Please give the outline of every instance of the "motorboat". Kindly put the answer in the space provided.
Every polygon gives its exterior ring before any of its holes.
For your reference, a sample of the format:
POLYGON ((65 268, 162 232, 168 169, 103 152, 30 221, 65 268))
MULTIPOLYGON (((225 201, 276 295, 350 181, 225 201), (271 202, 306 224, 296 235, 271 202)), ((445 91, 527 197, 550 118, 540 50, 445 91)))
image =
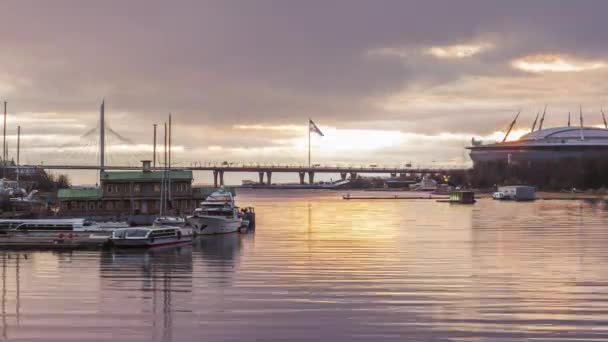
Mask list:
POLYGON ((185 219, 181 217, 173 216, 158 216, 153 222, 153 226, 156 227, 172 226, 175 227, 184 227, 187 223, 185 219))
POLYGON ((134 227, 118 229, 114 230, 110 238, 110 245, 117 247, 140 247, 144 248, 151 247, 170 245, 186 243, 191 243, 193 239, 193 232, 191 228, 183 227, 134 227))
POLYGON ((239 212, 239 208, 235 206, 234 199, 231 192, 222 188, 210 195, 202 202, 200 207, 194 210, 193 215, 188 217, 187 220, 194 230, 195 234, 206 235, 232 233, 237 232, 243 225, 243 220, 239 212))

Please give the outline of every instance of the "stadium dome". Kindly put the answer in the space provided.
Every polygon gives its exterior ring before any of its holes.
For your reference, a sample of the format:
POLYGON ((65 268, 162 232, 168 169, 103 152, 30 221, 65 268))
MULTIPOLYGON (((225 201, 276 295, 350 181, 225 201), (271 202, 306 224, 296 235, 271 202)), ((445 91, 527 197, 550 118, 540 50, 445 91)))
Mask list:
POLYGON ((565 139, 570 140, 574 139, 581 140, 581 136, 585 139, 608 139, 608 129, 603 128, 589 127, 569 127, 559 127, 549 128, 529 133, 523 136, 519 139, 520 141, 541 140, 561 140, 565 139))

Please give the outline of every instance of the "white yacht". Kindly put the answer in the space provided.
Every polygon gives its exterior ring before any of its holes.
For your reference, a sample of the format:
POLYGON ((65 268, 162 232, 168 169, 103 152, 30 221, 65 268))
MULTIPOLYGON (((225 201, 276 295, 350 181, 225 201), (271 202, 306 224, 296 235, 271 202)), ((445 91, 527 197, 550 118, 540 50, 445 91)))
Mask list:
POLYGON ((216 234, 233 233, 238 231, 243 224, 243 220, 240 216, 238 208, 234 205, 234 199, 231 192, 222 188, 209 196, 201 203, 201 207, 194 210, 193 215, 187 218, 188 223, 192 226, 196 234, 207 235, 216 234))
POLYGON ((111 245, 118 247, 152 247, 187 243, 191 243, 193 239, 193 232, 191 228, 171 227, 165 226, 167 227, 134 227, 118 229, 114 230, 110 238, 111 245))

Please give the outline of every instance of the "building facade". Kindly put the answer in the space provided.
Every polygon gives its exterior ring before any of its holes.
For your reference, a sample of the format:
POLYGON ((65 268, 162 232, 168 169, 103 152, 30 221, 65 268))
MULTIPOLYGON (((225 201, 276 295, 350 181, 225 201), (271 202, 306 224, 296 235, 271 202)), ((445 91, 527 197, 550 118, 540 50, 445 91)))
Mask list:
POLYGON ((213 188, 197 187, 192 187, 193 177, 192 171, 185 170, 159 171, 109 171, 101 173, 100 186, 92 188, 83 188, 61 189, 58 193, 58 216, 85 216, 89 217, 102 216, 122 217, 136 215, 159 215, 161 211, 161 194, 164 199, 165 205, 163 214, 178 215, 189 214, 196 208, 197 204, 213 191, 213 188), (160 190, 164 189, 164 193, 160 190))

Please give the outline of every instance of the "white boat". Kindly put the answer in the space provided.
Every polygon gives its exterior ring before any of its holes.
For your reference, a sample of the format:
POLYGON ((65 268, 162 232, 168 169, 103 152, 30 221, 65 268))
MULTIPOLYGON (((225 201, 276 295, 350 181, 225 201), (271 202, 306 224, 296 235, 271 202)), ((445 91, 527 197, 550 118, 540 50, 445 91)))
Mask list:
POLYGON ((240 216, 238 208, 234 205, 234 199, 231 193, 222 188, 209 196, 201 203, 201 207, 194 210, 193 215, 187 218, 188 223, 192 226, 196 234, 205 235, 232 233, 237 232, 243 224, 243 220, 240 216))
POLYGON ((173 227, 131 227, 114 230, 110 238, 111 245, 118 247, 152 247, 188 243, 192 242, 193 236, 193 232, 191 228, 173 227))
POLYGON ((28 243, 32 245, 37 245, 60 244, 64 245, 83 244, 103 244, 108 240, 113 230, 119 227, 127 227, 126 223, 99 223, 79 218, 77 219, 8 219, 0 220, 0 243, 5 244, 9 244, 17 241, 21 243, 28 243))
POLYGON ((181 217, 171 216, 159 216, 154 220, 153 225, 155 227, 162 227, 166 226, 179 227, 184 227, 187 223, 185 219, 181 217))

